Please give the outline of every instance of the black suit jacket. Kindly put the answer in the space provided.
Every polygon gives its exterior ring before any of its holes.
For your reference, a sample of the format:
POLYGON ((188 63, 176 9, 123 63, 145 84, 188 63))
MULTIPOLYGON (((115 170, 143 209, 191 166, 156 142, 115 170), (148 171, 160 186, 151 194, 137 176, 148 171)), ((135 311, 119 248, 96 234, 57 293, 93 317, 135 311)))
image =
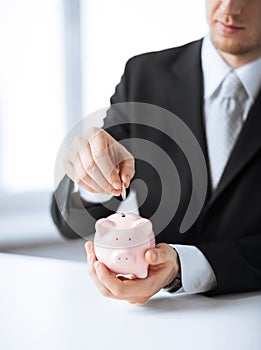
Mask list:
MULTIPOLYGON (((183 236, 179 232, 179 227, 189 202, 191 191, 191 174, 186 158, 177 145, 173 145, 167 137, 156 130, 147 130, 143 127, 132 125, 110 127, 119 117, 109 113, 105 119, 104 126, 115 138, 119 140, 131 137, 146 138, 167 151, 177 167, 181 181, 181 200, 177 211, 172 221, 156 238, 158 242, 194 245, 200 249, 209 261, 215 273, 217 280, 217 288, 209 294, 249 291, 261 289, 261 138, 260 134, 261 126, 261 92, 251 109, 226 167, 218 188, 212 193, 208 190, 205 203, 200 215, 192 227, 183 236)), ((201 48, 202 40, 177 48, 141 55, 128 60, 124 74, 111 100, 112 104, 124 102, 141 102, 160 106, 174 113, 186 123, 196 137, 203 151, 208 162, 202 112, 203 94, 203 84, 201 64, 201 48)), ((145 162, 136 161, 136 178, 142 178, 148 185, 149 191, 147 200, 140 206, 140 212, 142 216, 150 218, 156 209, 160 194, 160 180, 157 174, 151 166, 145 162)), ((58 209, 54 197, 52 205, 52 214, 55 222, 63 235, 70 237, 76 237, 75 233, 65 222, 58 209)), ((67 212, 71 209, 72 182, 65 176, 57 190, 63 197, 67 212)), ((96 219, 111 213, 101 205, 90 206, 86 203, 84 204, 96 219)))

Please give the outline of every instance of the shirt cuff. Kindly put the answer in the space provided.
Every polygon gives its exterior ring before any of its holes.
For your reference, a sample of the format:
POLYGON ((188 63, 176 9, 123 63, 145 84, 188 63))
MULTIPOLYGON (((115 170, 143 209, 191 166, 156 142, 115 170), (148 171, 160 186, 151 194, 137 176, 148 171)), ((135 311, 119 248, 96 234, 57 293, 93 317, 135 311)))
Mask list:
POLYGON ((190 294, 200 293, 209 291, 215 288, 216 284, 216 278, 213 270, 211 266, 206 258, 203 254, 198 248, 194 246, 184 245, 176 245, 170 244, 177 252, 179 256, 181 270, 181 274, 182 290, 190 294))
POLYGON ((85 200, 86 202, 91 203, 102 203, 110 200, 113 196, 109 194, 95 193, 90 192, 82 188, 76 184, 74 182, 74 192, 78 192, 81 198, 85 200))

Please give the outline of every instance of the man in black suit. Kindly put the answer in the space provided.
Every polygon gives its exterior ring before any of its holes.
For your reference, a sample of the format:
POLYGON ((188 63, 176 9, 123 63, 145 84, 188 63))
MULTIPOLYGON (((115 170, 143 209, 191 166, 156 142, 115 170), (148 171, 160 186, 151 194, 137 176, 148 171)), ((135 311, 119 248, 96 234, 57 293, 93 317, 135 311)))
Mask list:
POLYGON ((103 264, 96 261, 92 242, 87 242, 89 272, 101 293, 109 297, 127 300, 133 303, 143 303, 165 286, 167 291, 176 291, 180 287, 188 293, 206 293, 210 295, 257 290, 261 289, 261 211, 260 207, 261 189, 261 90, 261 0, 206 0, 207 15, 211 36, 177 48, 136 56, 127 63, 124 74, 111 101, 112 105, 124 102, 139 102, 159 106, 173 113, 183 120, 196 137, 204 153, 209 172, 209 184, 206 199, 199 217, 185 234, 179 234, 180 224, 188 203, 192 185, 190 169, 181 150, 157 130, 147 129, 128 121, 117 126, 119 115, 109 111, 104 123, 104 130, 90 129, 88 135, 79 137, 73 142, 65 164, 67 174, 58 187, 52 205, 52 214, 55 222, 63 235, 73 238, 77 236, 66 220, 73 208, 73 198, 76 194, 86 208, 96 219, 111 213, 102 205, 92 204, 84 199, 83 191, 103 193, 120 196, 122 180, 127 188, 134 176, 143 179, 148 185, 148 199, 140 207, 140 215, 151 218, 160 197, 159 180, 150 165, 136 160, 135 167, 131 148, 127 150, 117 141, 130 138, 143 138, 155 143, 162 149, 166 149, 177 168, 181 179, 181 202, 173 219, 156 238, 158 244, 155 249, 148 250, 145 256, 150 265, 148 278, 141 280, 120 280, 110 273, 103 264), (225 131, 221 130, 220 137, 216 140, 222 144, 212 144, 222 123, 213 124, 214 117, 222 115, 223 107, 219 111, 215 105, 230 73, 234 76, 234 85, 240 81, 240 103, 234 98, 234 105, 242 104, 242 110, 231 111, 231 118, 241 113, 242 124, 231 124, 229 130, 238 129, 227 158, 220 153, 225 152, 223 135, 225 131), (115 151, 113 155, 109 152, 103 164, 98 161, 100 154, 113 145, 115 151), (113 167, 115 154, 123 155, 126 160, 113 167), (75 193, 74 182, 81 188, 80 193, 75 193), (57 197, 64 207, 57 205, 57 197))

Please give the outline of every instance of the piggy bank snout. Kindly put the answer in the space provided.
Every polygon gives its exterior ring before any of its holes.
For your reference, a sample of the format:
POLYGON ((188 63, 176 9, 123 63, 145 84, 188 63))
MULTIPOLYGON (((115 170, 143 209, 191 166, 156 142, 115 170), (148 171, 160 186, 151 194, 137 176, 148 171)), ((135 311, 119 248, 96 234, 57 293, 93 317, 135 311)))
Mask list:
POLYGON ((134 254, 129 250, 125 249, 118 249, 113 252, 112 257, 114 264, 119 265, 129 265, 134 263, 136 259, 135 258, 134 254))

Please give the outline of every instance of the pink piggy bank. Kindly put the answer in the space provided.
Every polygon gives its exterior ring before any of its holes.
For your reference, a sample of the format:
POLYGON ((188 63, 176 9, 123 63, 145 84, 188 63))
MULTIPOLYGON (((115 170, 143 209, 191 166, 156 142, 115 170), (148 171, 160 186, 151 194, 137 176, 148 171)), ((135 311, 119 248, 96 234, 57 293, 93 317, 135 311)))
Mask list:
POLYGON ((121 214, 117 213, 105 218, 99 219, 96 223, 95 228, 96 230, 94 238, 94 248, 97 259, 103 263, 114 273, 118 276, 123 276, 127 278, 146 278, 148 273, 148 264, 145 259, 145 254, 146 250, 155 246, 155 240, 151 222, 147 219, 141 217, 135 214, 121 214))

